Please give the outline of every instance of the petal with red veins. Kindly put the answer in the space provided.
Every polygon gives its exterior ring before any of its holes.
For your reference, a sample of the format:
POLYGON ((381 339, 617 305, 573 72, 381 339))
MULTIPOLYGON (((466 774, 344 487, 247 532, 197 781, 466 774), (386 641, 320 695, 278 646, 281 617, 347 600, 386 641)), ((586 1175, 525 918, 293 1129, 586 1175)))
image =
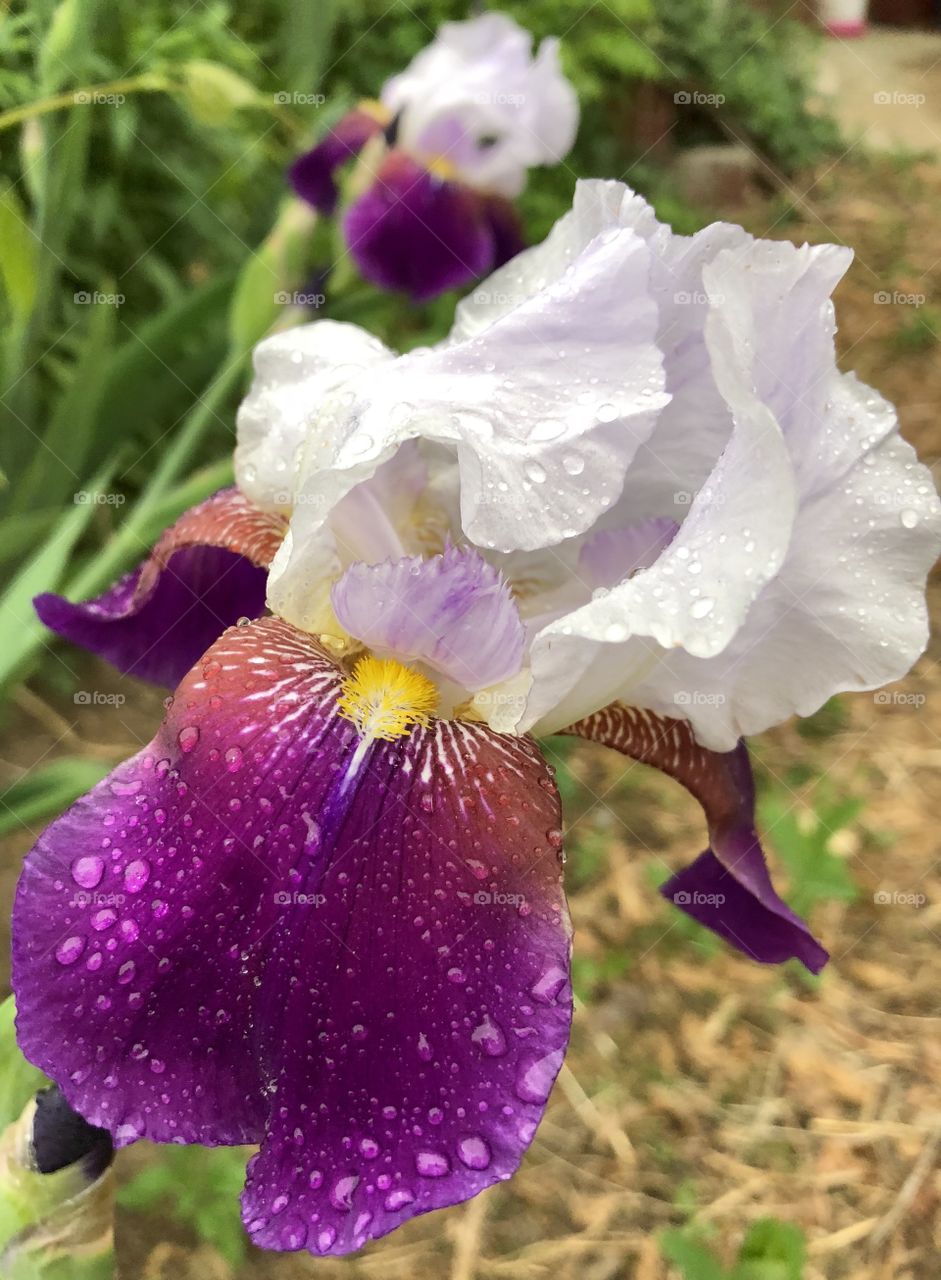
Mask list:
POLYGON ((125 1143, 135 1138, 228 1143, 262 1139, 243 1197, 247 1229, 261 1247, 344 1254, 418 1213, 458 1202, 514 1172, 535 1131, 565 1049, 570 1024, 569 931, 561 886, 559 801, 550 773, 531 740, 498 736, 480 724, 446 720, 359 751, 355 727, 335 714, 343 674, 309 637, 274 618, 227 631, 180 687, 156 740, 53 824, 27 859, 15 906, 14 976, 21 1046, 63 1089, 74 1108, 125 1143))
POLYGON ((665 898, 756 961, 776 964, 795 957, 814 973, 819 972, 829 957, 805 924, 777 895, 770 878, 755 825, 753 775, 744 741, 731 752, 716 752, 697 744, 689 723, 618 704, 614 704, 564 731, 604 744, 679 781, 702 805, 709 829, 710 846, 692 865, 668 881, 660 890, 665 898))
POLYGON ((287 529, 285 518, 257 509, 236 487, 224 489, 182 515, 162 536, 146 561, 96 599, 75 604, 54 593, 41 594, 34 602, 39 617, 53 632, 111 661, 121 672, 173 688, 218 636, 241 617, 256 617, 264 612, 267 569, 287 529))

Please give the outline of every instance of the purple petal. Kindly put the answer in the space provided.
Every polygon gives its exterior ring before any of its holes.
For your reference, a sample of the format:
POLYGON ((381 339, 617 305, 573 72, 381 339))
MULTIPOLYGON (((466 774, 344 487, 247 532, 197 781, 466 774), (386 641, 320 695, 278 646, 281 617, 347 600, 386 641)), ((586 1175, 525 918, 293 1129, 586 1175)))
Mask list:
POLYGON ((382 288, 407 292, 417 301, 423 301, 479 278, 493 267, 495 258, 495 236, 478 197, 466 187, 440 179, 399 151, 388 154, 371 187, 348 208, 343 225, 347 243, 362 275, 382 288))
POLYGON ((611 588, 626 580, 638 571, 650 567, 672 540, 680 526, 672 519, 658 517, 637 521, 622 527, 602 530, 591 536, 582 548, 579 557, 579 570, 591 588, 611 588))
POLYGON ((450 546, 444 554, 428 558, 413 556, 373 565, 357 562, 348 569, 332 589, 331 598, 338 621, 352 635, 372 649, 406 662, 420 660, 463 688, 475 692, 517 674, 522 664, 527 637, 509 588, 502 575, 473 549, 450 546))
POLYGON ((38 596, 33 603, 42 622, 60 636, 107 659, 124 673, 173 688, 218 636, 241 617, 256 617, 264 612, 267 568, 286 531, 283 519, 254 507, 235 487, 221 491, 185 514, 163 534, 147 561, 96 599, 75 604, 52 592, 38 596))
POLYGON ((513 204, 507 199, 497 196, 484 197, 483 206, 494 240, 494 255, 491 269, 496 269, 514 257, 526 247, 521 221, 513 204))
POLYGON ((384 126, 382 121, 365 109, 357 108, 343 117, 324 137, 319 144, 296 160, 289 170, 289 180, 296 194, 324 215, 331 215, 334 211, 339 197, 335 177, 336 170, 356 157, 370 138, 382 131, 384 126))
POLYGON ((342 673, 305 635, 272 618, 227 632, 180 687, 157 739, 53 824, 27 858, 14 909, 14 974, 20 1042, 27 1055, 58 1082, 75 1109, 124 1143, 141 1136, 160 1141, 263 1142, 249 1172, 243 1207, 249 1233, 261 1247, 344 1254, 414 1215, 460 1201, 513 1173, 532 1137, 564 1052, 570 1023, 569 938, 559 865, 560 805, 547 768, 530 740, 501 737, 480 725, 449 720, 361 751, 353 725, 334 715, 342 673))
POLYGON ((771 881, 754 823, 754 786, 748 754, 743 741, 731 752, 714 752, 697 744, 689 723, 614 703, 607 708, 570 727, 566 732, 597 741, 645 764, 652 765, 679 781, 703 805, 712 845, 693 864, 661 887, 662 896, 757 961, 772 964, 796 957, 813 973, 821 970, 829 957, 805 924, 778 896, 771 881))

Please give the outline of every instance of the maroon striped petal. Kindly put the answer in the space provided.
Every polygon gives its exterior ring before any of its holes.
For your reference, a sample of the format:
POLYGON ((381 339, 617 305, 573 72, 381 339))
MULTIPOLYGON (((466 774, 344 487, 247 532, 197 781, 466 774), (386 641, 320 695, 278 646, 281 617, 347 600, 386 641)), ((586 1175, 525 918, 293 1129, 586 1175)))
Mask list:
POLYGON ((243 1206, 248 1230, 261 1247, 344 1254, 414 1215, 460 1201, 513 1172, 532 1138, 564 1052, 570 1023, 569 934, 560 874, 560 804, 549 771, 531 741, 498 736, 482 725, 448 720, 363 749, 354 726, 335 714, 343 674, 309 637, 273 618, 228 631, 182 684, 155 741, 49 827, 26 861, 14 912, 14 974, 20 1042, 27 1056, 57 1081, 76 1110, 126 1143, 137 1137, 208 1143, 263 1141, 250 1170, 243 1206))
POLYGON ((797 958, 812 972, 819 972, 829 957, 807 926, 777 895, 769 876, 754 819, 754 787, 749 757, 743 741, 731 752, 717 753, 697 744, 689 723, 618 704, 614 704, 564 731, 602 743, 679 781, 701 803, 708 823, 710 846, 693 864, 667 882, 660 890, 665 898, 750 957, 766 964, 797 958))
POLYGON ((346 211, 343 233, 362 276, 383 288, 407 293, 418 302, 473 281, 494 268, 497 243, 494 230, 478 195, 457 183, 441 179, 403 153, 395 151, 388 154, 371 186, 346 211))
POLYGON ((257 617, 264 611, 267 569, 287 529, 284 517, 257 509, 236 487, 224 489, 182 515, 162 536, 146 561, 94 600, 75 604, 52 592, 35 597, 34 604, 41 621, 60 636, 107 659, 124 673, 173 688, 218 636, 241 617, 257 617))

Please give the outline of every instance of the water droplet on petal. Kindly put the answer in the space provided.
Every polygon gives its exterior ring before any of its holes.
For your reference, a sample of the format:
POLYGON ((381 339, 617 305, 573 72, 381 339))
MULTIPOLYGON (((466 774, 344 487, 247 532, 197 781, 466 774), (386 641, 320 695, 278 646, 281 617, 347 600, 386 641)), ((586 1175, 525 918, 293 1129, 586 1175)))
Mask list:
POLYGON ((472 1032, 471 1039, 487 1056, 498 1057, 506 1053, 507 1049, 507 1043, 505 1035, 499 1024, 493 1021, 488 1014, 480 1025, 472 1032))
POLYGON ((104 873, 105 866, 104 859, 96 855, 77 857, 71 865, 71 872, 73 880, 84 889, 94 889, 100 882, 104 873))
POLYGON ((705 618, 711 613, 715 605, 715 600, 710 597, 703 597, 694 602, 690 608, 690 613, 692 617, 699 619, 705 618))
POLYGON ((184 753, 192 751, 197 744, 200 736, 200 732, 197 726, 186 726, 179 731, 177 739, 180 748, 184 753))
POLYGON ((329 1198, 332 1205, 337 1209, 343 1211, 350 1211, 352 1207, 352 1196, 360 1182, 360 1178, 355 1175, 348 1175, 338 1179, 331 1190, 329 1198))
POLYGON ((910 509, 905 509, 900 514, 900 522, 905 529, 913 529, 917 526, 919 518, 917 511, 910 509))
POLYGON ((389 1211, 399 1211, 415 1201, 415 1194, 407 1188, 403 1187, 399 1187, 389 1192, 384 1201, 384 1207, 389 1211))
POLYGON ((59 963, 65 966, 75 963, 81 955, 85 948, 85 939, 76 935, 67 938, 58 944, 55 950, 55 956, 59 963))
POLYGON ((562 1062, 563 1050, 557 1050, 540 1057, 524 1059, 515 1086, 517 1095, 524 1101, 538 1104, 542 1104, 547 1100, 554 1081, 562 1062))
POLYGON ((462 1138, 459 1142, 457 1149, 460 1160, 469 1168, 476 1170, 482 1170, 487 1168, 491 1161, 491 1151, 485 1140, 479 1136, 473 1135, 462 1138))
POLYGON ((125 886, 129 892, 136 893, 142 890, 148 881, 150 874, 150 866, 144 859, 136 859, 129 863, 125 869, 124 876, 125 886))
POLYGON ((416 1168, 421 1177, 436 1178, 445 1176, 452 1170, 449 1158, 443 1153, 428 1151, 418 1151, 415 1160, 416 1168))

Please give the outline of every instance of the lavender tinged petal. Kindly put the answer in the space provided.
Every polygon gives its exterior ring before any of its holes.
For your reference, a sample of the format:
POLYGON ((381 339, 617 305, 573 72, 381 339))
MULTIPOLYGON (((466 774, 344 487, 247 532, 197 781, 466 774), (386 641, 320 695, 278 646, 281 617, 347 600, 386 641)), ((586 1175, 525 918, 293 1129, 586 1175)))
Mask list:
POLYGON ((430 558, 414 556, 372 565, 359 562, 351 566, 333 588, 331 598, 338 621, 352 635, 371 648, 407 662, 420 660, 472 693, 517 674, 521 667, 525 645, 525 632, 510 590, 501 574, 472 549, 451 547, 444 554, 430 558))

